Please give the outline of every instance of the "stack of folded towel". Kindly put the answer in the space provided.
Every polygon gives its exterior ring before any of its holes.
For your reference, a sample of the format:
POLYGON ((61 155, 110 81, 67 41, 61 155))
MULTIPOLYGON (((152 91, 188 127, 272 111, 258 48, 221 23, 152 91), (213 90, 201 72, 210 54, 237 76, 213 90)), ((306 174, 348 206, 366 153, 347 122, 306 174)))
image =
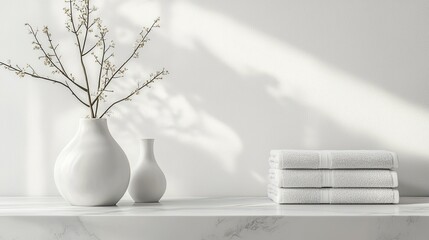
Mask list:
POLYGON ((269 174, 268 197, 277 203, 294 204, 300 204, 304 203, 311 204, 320 203, 343 204, 390 204, 399 202, 399 194, 397 189, 398 183, 397 173, 395 170, 398 166, 398 159, 396 154, 388 151, 368 150, 352 150, 348 151, 330 150, 323 151, 303 150, 271 150, 269 159, 270 167, 269 174))

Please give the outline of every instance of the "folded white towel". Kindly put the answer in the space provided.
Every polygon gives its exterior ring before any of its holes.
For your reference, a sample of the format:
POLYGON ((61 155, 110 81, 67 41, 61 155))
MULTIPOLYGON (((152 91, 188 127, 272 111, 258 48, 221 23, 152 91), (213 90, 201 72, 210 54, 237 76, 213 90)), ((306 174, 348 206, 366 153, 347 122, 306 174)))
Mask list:
POLYGON ((272 150, 270 153, 270 158, 269 160, 271 168, 284 169, 292 168, 299 169, 396 169, 398 166, 398 159, 396 153, 388 151, 378 150, 325 150, 321 151, 315 150, 272 150))
POLYGON ((277 203, 284 204, 318 204, 322 203, 339 204, 388 204, 399 203, 399 193, 397 189, 379 188, 378 189, 372 188, 279 188, 271 184, 268 187, 268 197, 277 203))
POLYGON ((319 188, 324 187, 347 188, 393 188, 398 187, 398 179, 396 171, 386 170, 291 170, 269 169, 269 179, 270 183, 276 185, 277 187, 296 188, 294 187, 303 188, 319 188))

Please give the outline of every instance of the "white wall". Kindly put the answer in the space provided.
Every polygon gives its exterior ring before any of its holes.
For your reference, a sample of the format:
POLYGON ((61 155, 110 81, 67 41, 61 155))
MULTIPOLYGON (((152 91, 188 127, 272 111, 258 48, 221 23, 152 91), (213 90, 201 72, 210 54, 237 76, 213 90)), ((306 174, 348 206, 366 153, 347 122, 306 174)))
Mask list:
MULTIPOLYGON (((275 148, 318 149, 386 149, 399 152, 400 160, 400 191, 402 195, 429 195, 429 30, 429 3, 425 1, 316 1, 243 1, 199 1, 173 0, 169 1, 105 0, 99 6, 117 44, 118 58, 123 58, 131 46, 141 23, 147 24, 157 16, 161 16, 163 26, 153 34, 151 43, 143 52, 141 59, 129 67, 133 69, 128 80, 131 84, 150 70, 165 66, 172 74, 135 99, 117 108, 109 122, 113 134, 126 152, 132 165, 136 162, 138 151, 137 136, 156 136, 156 156, 167 177, 168 183, 167 196, 261 195, 265 195, 268 151, 275 148)), ((0 195, 57 195, 52 172, 56 156, 76 131, 79 118, 86 115, 67 91, 58 86, 27 78, 21 79, 5 71, 0 71, 0 195)), ((0 59, 13 59, 18 63, 35 62, 35 54, 30 45, 31 39, 24 27, 26 21, 41 27, 48 23, 57 40, 64 44, 60 48, 66 55, 73 51, 69 33, 64 32, 62 10, 63 2, 55 0, 17 0, 4 2, 0 10, 0 59)), ((119 85, 121 94, 128 85, 124 82, 119 85)), ((70 69, 77 70, 77 66, 71 64, 70 69)))

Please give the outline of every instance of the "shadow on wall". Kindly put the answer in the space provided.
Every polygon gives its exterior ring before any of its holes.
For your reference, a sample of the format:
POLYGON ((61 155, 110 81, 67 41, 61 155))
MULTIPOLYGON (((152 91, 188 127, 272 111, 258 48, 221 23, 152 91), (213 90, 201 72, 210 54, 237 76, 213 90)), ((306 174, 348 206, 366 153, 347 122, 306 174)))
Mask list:
MULTIPOLYGON (((112 131, 127 153, 133 165, 136 161, 138 150, 137 136, 155 136, 157 158, 168 179, 167 196, 265 195, 268 154, 270 149, 278 148, 315 149, 386 149, 398 152, 401 158, 399 175, 401 195, 429 195, 428 174, 429 113, 426 108, 429 97, 424 89, 429 89, 426 79, 429 75, 429 69, 425 65, 429 51, 425 43, 429 38, 414 21, 429 23, 429 16, 422 15, 428 4, 422 3, 404 8, 405 3, 393 3, 386 1, 371 3, 333 1, 304 3, 277 1, 228 2, 224 1, 166 1, 110 0, 101 6, 101 11, 116 9, 113 13, 105 13, 113 38, 120 39, 117 45, 119 60, 133 42, 132 33, 140 27, 135 23, 148 22, 160 14, 163 27, 152 36, 154 40, 142 53, 142 60, 130 67, 130 81, 117 82, 118 95, 124 94, 138 80, 157 68, 165 66, 172 74, 149 90, 144 91, 130 103, 115 109, 110 122, 112 131)), ((49 138, 67 140, 58 134, 58 126, 49 138)), ((49 101, 45 96, 40 96, 42 101, 49 101)))
MULTIPOLYGON (((182 100, 187 96, 196 96, 197 101, 192 102, 221 119, 235 130, 243 143, 244 149, 238 158, 228 157, 221 158, 210 152, 224 169, 214 176, 220 176, 224 179, 235 179, 237 189, 248 184, 253 187, 244 188, 250 193, 263 191, 266 166, 266 155, 269 149, 277 147, 314 148, 339 148, 388 149, 399 152, 402 162, 400 174, 401 178, 401 193, 405 195, 426 194, 429 189, 423 183, 426 175, 425 168, 412 167, 422 165, 429 154, 426 145, 429 135, 429 115, 424 107, 415 102, 415 97, 406 95, 406 89, 399 93, 393 89, 391 94, 378 86, 395 71, 381 68, 387 73, 374 80, 361 77, 374 75, 374 65, 380 65, 377 52, 384 56, 394 51, 394 46, 401 46, 403 39, 388 42, 390 47, 379 48, 377 44, 361 43, 360 35, 366 40, 373 38, 377 41, 383 40, 376 30, 361 30, 369 22, 359 23, 359 16, 347 15, 350 19, 344 23, 356 38, 339 31, 328 31, 324 38, 333 38, 329 42, 348 43, 353 51, 345 52, 351 55, 364 51, 370 56, 377 55, 371 59, 362 60, 363 55, 337 64, 349 72, 339 69, 332 55, 325 61, 319 50, 311 55, 290 44, 287 38, 278 39, 265 34, 266 30, 247 26, 232 17, 219 13, 227 12, 226 7, 218 6, 218 13, 187 1, 173 1, 156 8, 168 13, 164 20, 167 30, 162 32, 172 41, 171 57, 179 59, 173 68, 177 78, 186 80, 171 84, 176 91, 183 89, 182 100), (360 70, 361 74, 355 73, 356 69, 347 69, 347 63, 369 68, 360 70), (231 172, 231 164, 225 164, 225 158, 235 163, 235 171, 231 172), (177 46, 185 48, 183 52, 177 52, 177 46)), ((171 124, 173 119, 155 113, 152 117, 161 129, 176 127, 180 128, 180 124, 171 124), (169 118, 167 125, 158 122, 169 118)), ((323 23, 318 17, 330 22, 335 14, 324 13, 314 16, 314 21, 323 23)), ((307 38, 306 44, 317 43, 320 30, 314 27, 314 35, 307 38)), ((388 29, 390 35, 403 34, 404 29, 388 29)), ((407 81, 399 77, 403 74, 396 74, 396 85, 407 81)), ((183 110, 184 118, 191 118, 195 114, 183 110)), ((421 83, 421 79, 416 79, 416 85, 411 85, 412 92, 421 83)), ((391 11, 400 10, 402 6, 390 6, 391 11)), ((403 63, 399 61, 384 61, 391 65, 403 63)), ((377 28, 381 28, 389 22, 378 22, 377 28)), ((127 15, 131 22, 136 22, 132 13, 127 15)), ((292 23, 282 23, 281 28, 287 28, 292 23)), ((349 56, 338 56, 337 61, 341 61, 349 56)), ((152 106, 156 110, 164 103, 160 103, 152 106)), ((347 16, 342 11, 338 17, 347 16)), ((357 4, 357 8, 361 10, 363 6, 357 4)), ((169 136, 180 138, 180 134, 169 136)), ((420 54, 417 59, 425 59, 420 54)), ((189 128, 189 136, 194 128, 189 128)), ((347 9, 353 13, 356 9, 347 9)), ((332 43, 326 47, 332 49, 332 43)), ((222 151, 228 148, 218 147, 222 151)))

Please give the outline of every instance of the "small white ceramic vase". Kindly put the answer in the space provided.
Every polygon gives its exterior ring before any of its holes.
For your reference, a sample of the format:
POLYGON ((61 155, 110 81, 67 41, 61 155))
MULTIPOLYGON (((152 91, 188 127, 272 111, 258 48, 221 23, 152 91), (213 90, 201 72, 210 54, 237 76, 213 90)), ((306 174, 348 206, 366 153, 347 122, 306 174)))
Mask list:
POLYGON ((108 128, 106 119, 81 119, 80 122, 78 132, 68 145, 62 151, 57 159, 54 172, 55 182, 60 193, 71 205, 86 206, 104 206, 115 205, 122 197, 126 191, 129 183, 130 175, 130 168, 128 160, 123 150, 113 138, 110 133, 108 128))
POLYGON ((159 202, 159 201, 165 192, 166 188, 166 179, 164 174, 158 165, 154 156, 153 146, 154 144, 154 139, 142 139, 140 145, 141 143, 139 160, 135 168, 132 172, 131 180, 128 191, 136 203, 142 203, 159 202))

